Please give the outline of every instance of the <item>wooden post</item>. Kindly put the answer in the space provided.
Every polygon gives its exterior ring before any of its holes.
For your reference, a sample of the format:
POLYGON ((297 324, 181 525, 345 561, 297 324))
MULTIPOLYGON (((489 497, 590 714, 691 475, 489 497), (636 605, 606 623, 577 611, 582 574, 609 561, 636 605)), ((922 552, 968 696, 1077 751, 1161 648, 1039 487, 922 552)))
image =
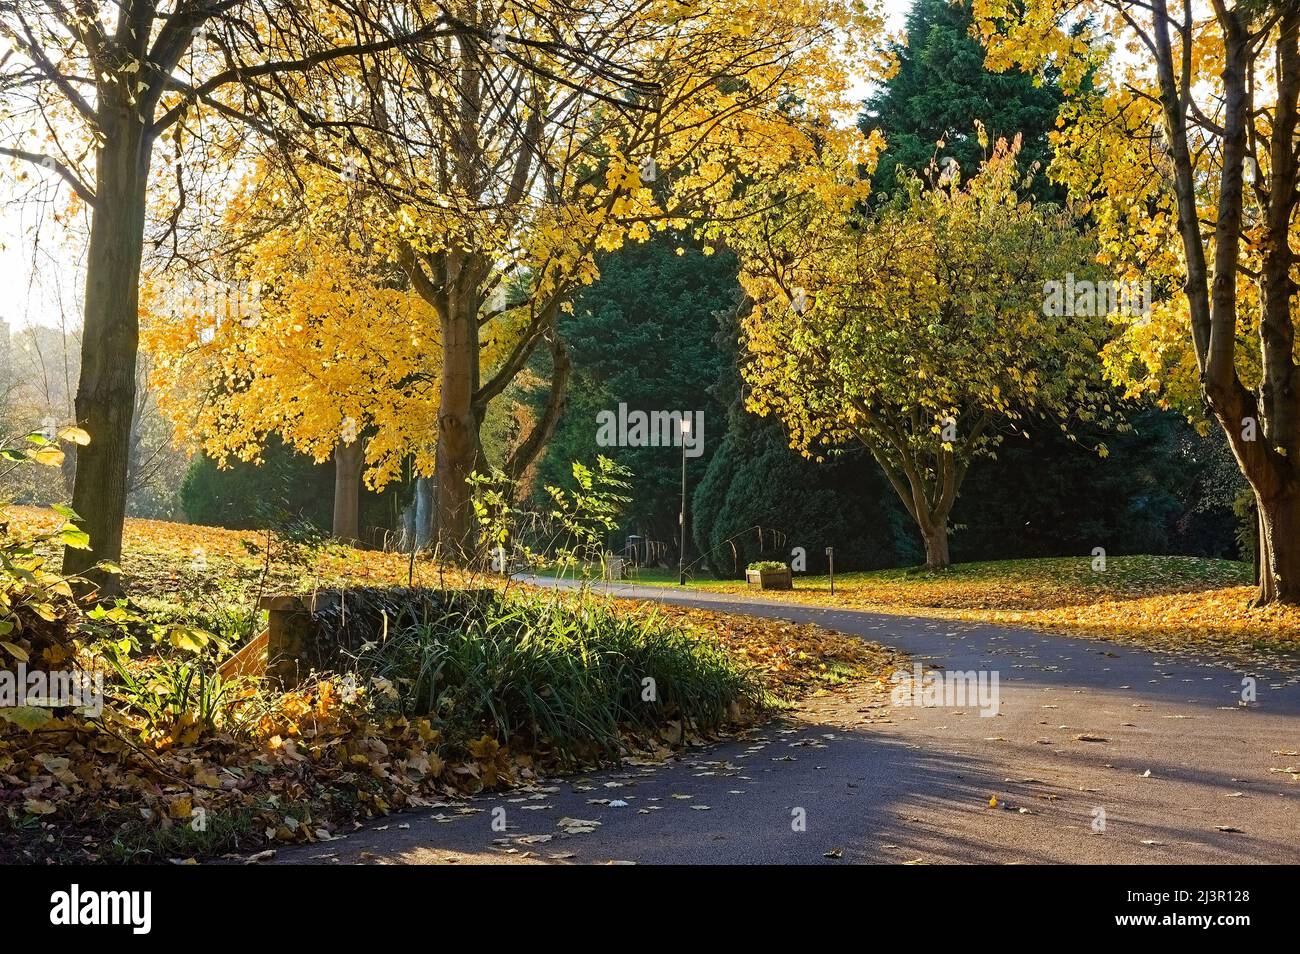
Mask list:
MULTIPOLYGON (((364 615, 359 621, 364 631, 367 616, 375 616, 375 611, 365 609, 364 599, 355 610, 347 591, 327 590, 304 596, 290 595, 263 596, 258 607, 267 610, 268 618, 265 638, 266 678, 281 691, 296 687, 313 671, 323 672, 338 671, 339 664, 350 665, 350 654, 357 649, 355 632, 350 635, 348 620, 358 611, 364 615)), ((487 588, 470 590, 420 591, 403 592, 395 589, 400 598, 414 601, 413 606, 425 605, 431 615, 465 611, 475 602, 494 599, 497 591, 487 588)), ((382 623, 382 618, 370 622, 382 623)))
POLYGON ((307 656, 316 632, 316 625, 309 605, 303 598, 290 595, 264 596, 259 602, 259 607, 268 611, 266 676, 275 687, 286 691, 297 686, 310 667, 307 656))

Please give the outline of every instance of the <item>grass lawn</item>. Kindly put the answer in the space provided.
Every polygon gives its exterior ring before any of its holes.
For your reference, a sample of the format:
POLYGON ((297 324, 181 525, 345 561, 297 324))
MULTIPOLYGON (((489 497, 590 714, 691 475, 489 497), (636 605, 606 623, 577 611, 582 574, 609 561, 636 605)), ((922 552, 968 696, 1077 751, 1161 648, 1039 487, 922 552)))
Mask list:
MULTIPOLYGON (((795 576, 794 591, 762 593, 738 580, 689 579, 688 588, 882 612, 1023 625, 1059 633, 1139 643, 1157 649, 1192 650, 1285 663, 1300 655, 1300 607, 1253 608, 1252 567, 1236 561, 1186 557, 1122 556, 1107 558, 1105 571, 1093 571, 1091 557, 1066 557, 959 564, 944 572, 918 572, 899 569, 836 574, 834 595, 825 576, 795 576)), ((677 586, 676 570, 639 570, 635 582, 647 585, 677 586)))

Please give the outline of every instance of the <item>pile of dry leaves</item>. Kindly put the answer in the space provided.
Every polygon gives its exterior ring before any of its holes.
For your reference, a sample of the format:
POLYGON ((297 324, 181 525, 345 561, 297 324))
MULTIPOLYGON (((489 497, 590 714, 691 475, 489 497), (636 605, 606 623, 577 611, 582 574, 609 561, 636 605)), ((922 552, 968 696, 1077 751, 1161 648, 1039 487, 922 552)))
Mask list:
MULTIPOLYGON (((147 747, 131 738, 132 728, 107 713, 97 720, 70 713, 29 731, 0 722, 0 862, 41 861, 181 862, 215 856, 247 857, 274 845, 328 840, 368 819, 406 808, 429 807, 479 791, 533 781, 561 770, 565 764, 548 751, 516 751, 486 735, 463 746, 449 746, 427 719, 373 718, 362 705, 342 703, 337 685, 324 681, 310 688, 282 695, 251 731, 196 734, 179 724, 171 736, 147 747)), ((630 756, 663 758, 692 739, 677 721, 666 726, 658 738, 626 737, 626 751, 630 756)))
POLYGON ((718 638, 734 653, 762 676, 770 691, 785 700, 793 700, 811 691, 847 684, 881 680, 900 665, 902 657, 897 651, 809 623, 800 623, 666 605, 622 601, 638 612, 655 612, 665 615, 718 638))

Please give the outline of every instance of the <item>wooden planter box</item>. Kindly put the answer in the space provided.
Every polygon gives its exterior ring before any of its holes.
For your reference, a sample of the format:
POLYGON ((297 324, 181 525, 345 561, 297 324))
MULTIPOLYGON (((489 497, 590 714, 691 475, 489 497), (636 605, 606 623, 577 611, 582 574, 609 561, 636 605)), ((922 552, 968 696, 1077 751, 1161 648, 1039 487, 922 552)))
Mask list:
POLYGON ((792 572, 788 566, 780 569, 746 570, 746 579, 747 585, 757 584, 761 590, 792 590, 792 572))

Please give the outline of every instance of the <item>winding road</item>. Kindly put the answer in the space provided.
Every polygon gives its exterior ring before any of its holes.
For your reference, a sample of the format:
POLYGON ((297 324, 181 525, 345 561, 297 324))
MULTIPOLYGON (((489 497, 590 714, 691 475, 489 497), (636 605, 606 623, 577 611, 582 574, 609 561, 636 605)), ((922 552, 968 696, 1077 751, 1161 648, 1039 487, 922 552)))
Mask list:
POLYGON ((765 599, 617 584, 606 587, 611 595, 706 607, 717 611, 814 623, 900 649, 916 662, 949 670, 999 673, 999 713, 984 717, 977 706, 892 706, 888 691, 872 686, 817 697, 800 710, 724 744, 692 750, 668 764, 642 764, 539 784, 536 788, 409 812, 337 840, 280 852, 277 861, 296 863, 1300 863, 1300 678, 1257 672, 1257 700, 1241 705, 1244 673, 1191 657, 1176 658, 1116 644, 980 624, 785 604, 765 599))

